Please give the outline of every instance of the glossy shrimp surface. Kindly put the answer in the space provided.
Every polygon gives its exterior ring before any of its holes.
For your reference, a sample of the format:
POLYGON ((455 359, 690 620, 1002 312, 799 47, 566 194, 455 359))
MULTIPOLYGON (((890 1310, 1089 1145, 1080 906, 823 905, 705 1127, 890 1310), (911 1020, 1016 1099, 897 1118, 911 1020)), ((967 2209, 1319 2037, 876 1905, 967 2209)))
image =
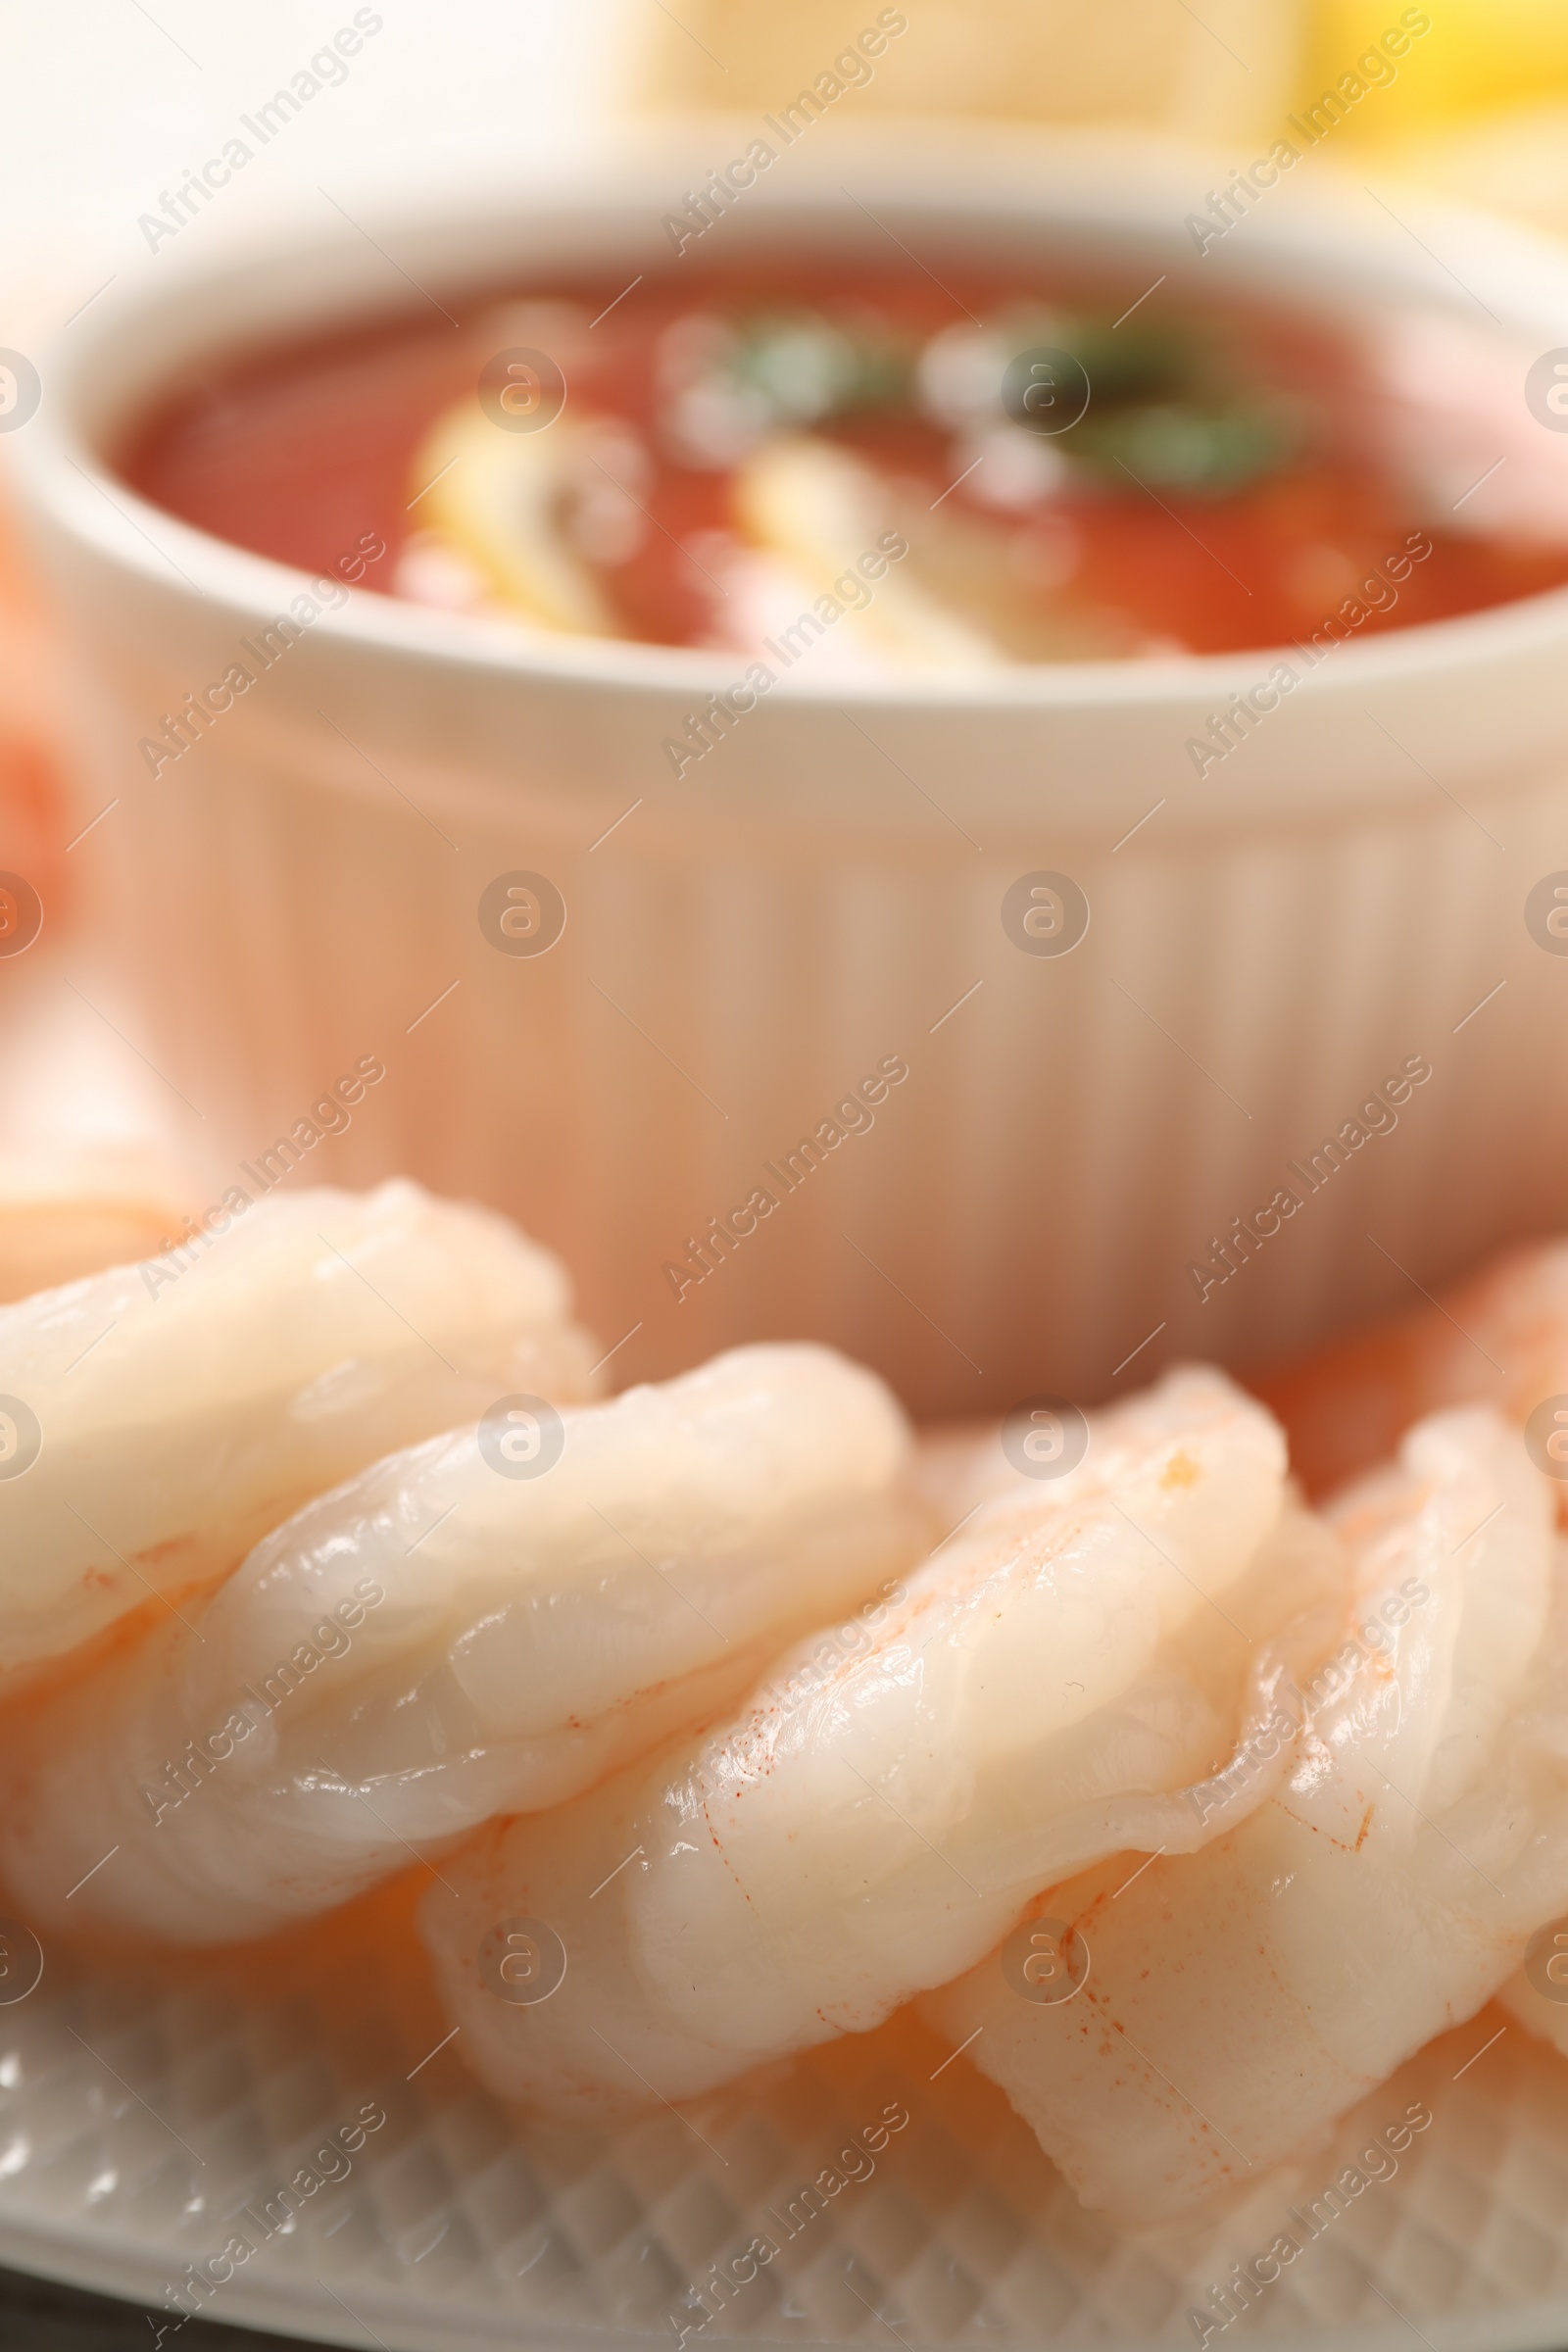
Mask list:
POLYGON ((1226 1786, 1195 1799, 1192 1788, 1231 1753, 1241 1714, 1267 1701, 1274 1671, 1252 1640, 1334 1583, 1333 1543, 1286 1508, 1283 1444, 1270 1418, 1216 1374, 1185 1371, 1099 1422, 1064 1500, 1046 1483, 1026 1502, 1004 1497, 923 1566, 878 1622, 805 1645, 783 1658, 742 1711, 701 1740, 677 1742, 576 1804, 531 1822, 492 1826, 448 1871, 421 1919, 466 2057, 495 2089, 571 2115, 606 2115, 652 2094, 673 2100, 786 2053, 877 2023, 914 1991, 949 1979, 994 1945, 1034 1890, 1109 1849, 1196 1845, 1258 1793, 1226 1786), (536 1921, 566 1958, 564 1981, 537 2005, 500 1998, 483 1957, 506 1922, 536 1921))
POLYGON ((1562 1696, 1567 1616, 1546 1490, 1514 1432, 1487 1407, 1437 1416, 1409 1434, 1396 1468, 1377 1474, 1329 1513, 1355 1562, 1351 1604, 1306 1684, 1288 1777, 1250 1815, 1200 1853, 1158 1859, 1133 1878, 1125 1855, 1050 1892, 1040 1907, 1087 1951, 1088 1977, 1068 1998, 1051 2002, 1021 1993, 997 1953, 924 2004, 926 2015, 1006 2091, 1084 2201, 1130 2225, 1155 2223, 1255 2176, 1319 2133, 1428 2038, 1470 2016, 1511 1972, 1530 1934, 1568 1895, 1568 1720, 1562 1696))
POLYGON ((64 1653, 146 1602, 189 1592, 233 1569, 253 1543, 301 1503, 395 1446, 472 1419, 511 1392, 569 1398, 585 1395, 593 1349, 570 1322, 570 1291, 559 1262, 490 1211, 437 1202, 410 1182, 391 1182, 365 1196, 318 1190, 270 1198, 240 1213, 203 1249, 113 1270, 0 1309, 0 1675, 64 1653))
MULTIPOLYGON (((1568 1395, 1568 1244, 1549 1242, 1523 1245, 1505 1252, 1449 1294, 1441 1305, 1384 1323, 1275 1371, 1253 1385, 1288 1427, 1294 1460, 1314 1492, 1331 1487, 1393 1449, 1402 1429, 1423 1411, 1467 1398, 1488 1398, 1519 1425, 1549 1399, 1568 1395)), ((1521 1970, 1499 1996, 1523 2024, 1568 2054, 1568 1957, 1557 1958, 1557 1977, 1545 1977, 1550 1952, 1537 1971, 1541 1984, 1521 1970)), ((1544 1456, 1568 1470, 1568 1448, 1555 1428, 1544 1434, 1544 1456)), ((1558 1494, 1558 1519, 1568 1518, 1567 1482, 1558 1494)))
POLYGON ((743 1348, 683 1378, 562 1415, 542 1444, 506 1450, 481 1427, 394 1455, 312 1505, 262 1544, 190 1621, 171 1619, 16 1725, 0 1772, 0 1870, 32 1917, 121 1924, 176 1941, 226 1941, 337 1902, 488 1817, 556 1803, 734 1696, 798 1629, 872 1596, 923 1553, 927 1525, 910 1493, 911 1434, 882 1384, 824 1348, 743 1348))

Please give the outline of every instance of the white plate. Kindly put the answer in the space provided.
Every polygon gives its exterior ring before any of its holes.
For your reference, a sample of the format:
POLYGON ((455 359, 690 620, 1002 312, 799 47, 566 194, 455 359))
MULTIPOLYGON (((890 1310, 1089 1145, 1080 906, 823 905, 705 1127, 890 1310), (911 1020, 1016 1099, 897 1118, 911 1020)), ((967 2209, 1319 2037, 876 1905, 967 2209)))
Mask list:
POLYGON ((37 1988, 0 2011, 0 2262, 167 2308, 166 2288, 243 2230, 257 2249, 202 2305, 213 2319, 390 2352, 508 2345, 558 2348, 643 2336, 699 2346, 722 2336, 791 2343, 1196 2344, 1191 2318, 1236 2262, 1260 2254, 1378 2130, 1418 2100, 1433 2114, 1390 2180, 1368 2185, 1214 2346, 1258 2329, 1279 2345, 1519 2352, 1568 2343, 1568 2071, 1556 2054, 1492 2009, 1432 2047, 1370 2097, 1328 2147, 1258 2182, 1223 2226, 1134 2241, 1083 2212, 995 2089, 906 2020, 614 2134, 561 2131, 510 2114, 469 2080, 437 2013, 409 1934, 410 1888, 394 1889, 296 1942, 198 1964, 50 1952, 37 1988), (249 2219, 366 2103, 385 2110, 386 2124, 270 2238, 249 2219), (699 2290, 760 2235, 779 2250, 739 2287, 704 2328, 699 2290), (891 2106, 909 2120, 873 2154, 862 2136, 891 2106))

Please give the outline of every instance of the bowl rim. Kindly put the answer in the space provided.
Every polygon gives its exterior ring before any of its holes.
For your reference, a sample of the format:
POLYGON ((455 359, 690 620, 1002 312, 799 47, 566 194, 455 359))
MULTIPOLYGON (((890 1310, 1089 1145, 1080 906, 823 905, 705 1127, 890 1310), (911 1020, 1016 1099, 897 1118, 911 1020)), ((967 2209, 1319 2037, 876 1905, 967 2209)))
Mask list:
MULTIPOLYGON (((366 318, 414 314, 414 295, 390 301, 368 286, 379 256, 415 286, 385 246, 448 256, 443 283, 505 286, 506 270, 473 253, 502 254, 541 228, 625 252, 695 162, 744 126, 737 118, 713 117, 554 162, 481 194, 460 188, 431 203, 383 202, 323 224, 238 240, 172 279, 111 296, 68 348, 63 328, 41 356, 47 399, 14 453, 14 477, 36 525, 98 564, 192 610, 199 602, 244 628, 268 622, 318 576, 191 525, 129 488, 103 452, 110 435, 90 415, 117 349, 232 308, 236 287, 254 310, 303 275, 356 284, 366 318)), ((924 124, 917 156, 888 123, 841 138, 783 185, 759 179, 746 218, 759 226, 737 242, 800 248, 850 220, 845 168, 874 173, 878 206, 902 224, 974 235, 1057 226, 1154 254, 1179 231, 1200 181, 1217 169, 1212 152, 1112 132, 1011 136, 924 124)), ((1299 308, 1310 310, 1313 279, 1331 267, 1367 298, 1391 281, 1441 312, 1479 302, 1440 248, 1486 267, 1500 327, 1568 341, 1568 253, 1535 230, 1406 189, 1391 235, 1352 203, 1352 183, 1325 165, 1322 181, 1243 223, 1257 235, 1223 284, 1243 290, 1294 268, 1299 308)), ((706 698, 744 677, 749 656, 620 639, 555 636, 526 643, 509 625, 345 585, 343 603, 322 614, 312 633, 366 653, 487 677, 499 686, 578 688, 599 697, 706 698)), ((972 712, 1092 711, 1111 706, 1172 715, 1234 691, 1239 669, 1266 674, 1295 650, 1290 643, 1146 658, 776 680, 770 706, 972 712)), ((1559 652, 1568 640, 1567 586, 1340 644, 1331 674, 1308 670, 1297 688, 1316 700, 1559 652)), ((195 337, 189 352, 283 344, 312 324, 309 317, 291 329, 195 337)), ((127 376, 118 415, 145 414, 171 370, 127 376)))

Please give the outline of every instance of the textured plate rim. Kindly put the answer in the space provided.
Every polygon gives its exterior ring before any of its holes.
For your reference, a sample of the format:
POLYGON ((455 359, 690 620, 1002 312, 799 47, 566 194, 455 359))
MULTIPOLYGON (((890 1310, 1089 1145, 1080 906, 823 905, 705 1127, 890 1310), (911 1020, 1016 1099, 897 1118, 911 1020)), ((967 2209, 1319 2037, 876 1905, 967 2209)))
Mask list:
MULTIPOLYGON (((466 2347, 512 2347, 516 2352, 583 2352, 584 2345, 640 2347, 668 2340, 661 2329, 571 2328, 563 2330, 526 2323, 499 2308, 492 2315, 427 2310, 411 2320, 408 2293, 366 2282, 356 2292, 370 2326, 343 2306, 317 2322, 305 2309, 311 2281, 296 2280, 266 2285, 250 2278, 211 2315, 226 2324, 339 2347, 362 2347, 384 2329, 387 2352, 466 2352, 466 2347)), ((127 2247, 97 2243, 78 2232, 21 2228, 10 2220, 0 2199, 0 2263, 27 2276, 138 2303, 156 2314, 162 2285, 150 2283, 168 2267, 127 2247)), ((1568 2342, 1568 2298, 1497 2314, 1430 2323, 1434 2352, 1560 2352, 1568 2342)), ((1405 2352, 1411 2324, 1393 2317, 1387 2326, 1369 2329, 1359 2324, 1249 2336, 1283 2352, 1405 2352)), ((1185 2338, 1170 2330, 1153 2335, 1094 2338, 1107 2352, 1168 2352, 1185 2338)), ((955 2337, 925 2342, 911 2333, 906 2338, 910 2352, 977 2352, 985 2338, 955 2337)), ((726 2344, 783 2345, 784 2339, 758 2332, 710 2339, 726 2344)), ((845 2352, 843 2344, 792 2337, 789 2352, 845 2352)))

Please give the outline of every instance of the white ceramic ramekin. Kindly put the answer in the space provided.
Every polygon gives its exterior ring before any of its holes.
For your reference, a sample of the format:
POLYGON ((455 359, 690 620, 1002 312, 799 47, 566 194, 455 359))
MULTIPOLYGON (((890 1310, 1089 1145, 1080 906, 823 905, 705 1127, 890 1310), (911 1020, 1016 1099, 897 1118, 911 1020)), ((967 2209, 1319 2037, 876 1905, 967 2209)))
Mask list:
MULTIPOLYGON (((738 664, 707 654, 564 640, 532 653, 479 624, 362 594, 321 617, 182 760, 150 778, 137 742, 302 590, 303 576, 205 537, 137 501, 104 463, 126 416, 208 353, 503 275, 671 267, 660 220, 693 179, 692 150, 617 162, 463 216, 344 225, 248 266, 97 306, 46 369, 43 409, 17 441, 34 522, 76 629, 87 687, 82 821, 119 800, 76 856, 96 858, 98 919, 145 1007, 136 1043, 197 1110, 216 1199, 366 1054, 388 1072, 291 1179, 362 1182, 392 1168, 499 1203, 566 1254, 621 1376, 664 1370, 744 1336, 813 1334, 884 1369, 920 1410, 989 1410, 1037 1392, 1105 1393, 1182 1351, 1245 1361, 1440 1279, 1510 1230, 1562 1217, 1564 961, 1526 930, 1528 892, 1568 860, 1568 593, 1345 646, 1200 780, 1184 746, 1233 695, 1268 674, 1269 654, 858 683, 799 667, 678 780, 661 746, 738 664), (1037 873, 1066 874, 1088 900, 1089 931, 1069 955, 1026 952, 1003 921, 1007 891, 1037 873), (564 901, 565 930, 545 955, 504 953, 480 925, 485 890, 515 872, 544 875, 564 901), (1205 1298, 1188 1269, 1242 1219, 1255 1238, 1205 1298), (1357 1111, 1411 1059, 1433 1070, 1385 1115, 1357 1111), (1362 1137, 1313 1191, 1308 1154, 1351 1121, 1362 1137), (714 1271, 682 1289, 667 1271, 707 1233, 714 1271), (1301 1202, 1271 1234, 1254 1217, 1284 1186, 1301 1202), (787 1153, 815 1134, 821 1160, 789 1187, 787 1153)), ((1256 289, 1331 309, 1419 297, 1478 320, 1477 299, 1532 352, 1568 343, 1568 260, 1511 230, 1329 188, 1313 161, 1200 259, 1185 223, 1209 172, 1075 141, 1025 151, 891 141, 784 156, 708 236, 716 263, 799 249, 874 258, 901 243, 941 279, 969 252, 1093 256, 1128 304, 1161 272, 1203 291, 1256 289)))

